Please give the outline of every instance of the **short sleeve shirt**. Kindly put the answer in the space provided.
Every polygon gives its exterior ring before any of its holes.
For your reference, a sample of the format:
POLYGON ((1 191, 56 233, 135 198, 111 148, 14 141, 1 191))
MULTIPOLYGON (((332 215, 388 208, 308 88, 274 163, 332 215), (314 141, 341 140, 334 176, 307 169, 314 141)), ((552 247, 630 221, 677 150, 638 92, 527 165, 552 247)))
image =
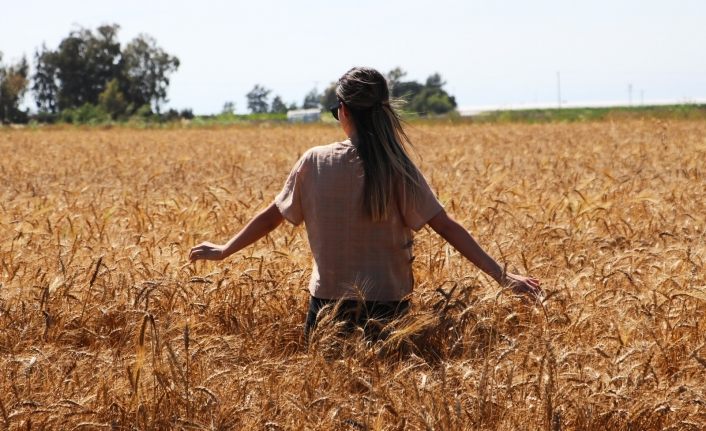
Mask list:
POLYGON ((412 230, 418 230, 443 209, 423 176, 419 174, 420 182, 416 199, 399 199, 391 216, 383 221, 374 222, 365 211, 363 205, 364 175, 363 166, 355 145, 348 141, 311 148, 295 164, 282 190, 275 199, 275 203, 284 218, 296 225, 304 221, 314 261, 309 287, 312 296, 322 299, 363 299, 367 301, 399 301, 411 292, 414 282, 412 272, 412 230))

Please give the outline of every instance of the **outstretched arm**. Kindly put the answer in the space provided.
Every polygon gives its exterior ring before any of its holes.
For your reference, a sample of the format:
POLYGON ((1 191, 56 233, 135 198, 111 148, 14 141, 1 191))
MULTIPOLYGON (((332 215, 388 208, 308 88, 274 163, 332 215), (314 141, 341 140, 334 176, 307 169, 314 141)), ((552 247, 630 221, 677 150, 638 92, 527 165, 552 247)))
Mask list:
POLYGON ((436 232, 447 241, 466 258, 491 277, 502 286, 512 288, 514 292, 528 294, 536 296, 542 294, 538 279, 531 278, 509 273, 504 273, 500 265, 481 248, 467 230, 463 228, 460 224, 450 217, 443 210, 428 221, 428 225, 436 232))
POLYGON ((189 254, 190 262, 201 259, 212 260, 221 260, 246 247, 266 235, 280 225, 283 221, 283 217, 273 202, 269 207, 258 214, 239 232, 229 241, 223 245, 214 244, 210 242, 204 242, 192 248, 189 254))

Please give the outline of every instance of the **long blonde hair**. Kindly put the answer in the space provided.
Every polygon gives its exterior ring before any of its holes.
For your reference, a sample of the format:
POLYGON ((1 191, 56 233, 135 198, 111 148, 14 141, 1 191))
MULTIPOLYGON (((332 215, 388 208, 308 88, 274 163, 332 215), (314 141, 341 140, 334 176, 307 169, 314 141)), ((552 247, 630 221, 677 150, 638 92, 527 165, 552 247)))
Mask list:
POLYGON ((364 192, 363 203, 365 211, 375 221, 382 221, 389 217, 395 205, 395 198, 399 198, 403 202, 408 199, 416 199, 416 191, 420 182, 418 170, 408 155, 406 148, 411 143, 402 126, 402 121, 396 110, 399 101, 390 100, 386 78, 375 69, 363 67, 354 67, 344 74, 337 83, 336 95, 351 113, 356 133, 355 143, 364 168, 364 192))

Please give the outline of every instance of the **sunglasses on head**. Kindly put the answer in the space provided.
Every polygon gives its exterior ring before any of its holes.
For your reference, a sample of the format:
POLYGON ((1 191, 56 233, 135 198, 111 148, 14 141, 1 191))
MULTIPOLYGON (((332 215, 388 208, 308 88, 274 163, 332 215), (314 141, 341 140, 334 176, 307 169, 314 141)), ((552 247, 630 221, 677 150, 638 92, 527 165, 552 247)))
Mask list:
POLYGON ((339 119, 338 114, 338 110, 341 106, 342 105, 342 101, 339 99, 337 99, 336 103, 329 108, 330 111, 334 118, 338 121, 339 119))

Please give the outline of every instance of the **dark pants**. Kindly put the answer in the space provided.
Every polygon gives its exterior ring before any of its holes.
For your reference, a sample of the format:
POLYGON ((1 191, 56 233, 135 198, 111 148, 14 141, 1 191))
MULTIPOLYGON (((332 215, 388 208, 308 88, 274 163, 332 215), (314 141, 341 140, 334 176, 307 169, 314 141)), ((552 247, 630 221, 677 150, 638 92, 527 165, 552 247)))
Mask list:
POLYGON ((409 300, 384 302, 376 301, 338 300, 322 299, 310 296, 309 308, 304 331, 307 340, 317 324, 317 316, 323 307, 330 305, 330 311, 335 312, 333 319, 338 322, 344 322, 344 334, 351 334, 357 326, 363 328, 366 339, 374 341, 386 336, 385 331, 382 331, 382 326, 399 317, 403 316, 409 309, 409 300))

